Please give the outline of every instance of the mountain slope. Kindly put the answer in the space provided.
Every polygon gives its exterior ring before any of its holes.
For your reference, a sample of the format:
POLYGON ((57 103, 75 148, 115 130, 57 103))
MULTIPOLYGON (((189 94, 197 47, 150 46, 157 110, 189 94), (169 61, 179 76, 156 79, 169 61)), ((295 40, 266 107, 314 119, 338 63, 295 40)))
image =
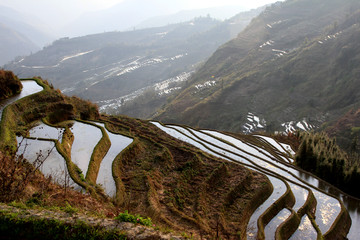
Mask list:
POLYGON ((30 40, 25 36, 18 32, 1 23, 0 24, 0 66, 10 61, 18 56, 28 55, 40 49, 30 40))
POLYGON ((334 119, 354 104, 359 102, 359 85, 356 79, 359 71, 360 49, 359 43, 355 40, 360 36, 359 21, 359 2, 351 0, 343 1, 336 0, 324 1, 293 0, 275 4, 268 8, 258 17, 235 39, 220 47, 199 71, 192 77, 190 86, 176 97, 157 117, 164 121, 182 123, 209 128, 225 129, 235 131, 246 131, 245 125, 248 121, 248 112, 254 113, 267 121, 261 129, 277 130, 286 131, 280 124, 304 120, 314 126, 320 126, 325 120, 334 119), (198 86, 207 86, 198 91, 198 86))
POLYGON ((124 113, 136 117, 147 117, 159 107, 164 104, 169 94, 182 88, 191 74, 203 60, 210 56, 220 45, 234 37, 249 23, 252 18, 261 12, 261 8, 249 12, 241 13, 225 22, 220 22, 208 17, 197 18, 192 21, 163 27, 123 32, 113 32, 68 39, 66 38, 56 41, 51 45, 19 62, 14 62, 4 67, 12 70, 21 77, 41 76, 49 80, 52 84, 68 94, 75 95, 97 102, 102 109, 108 113, 124 113), (137 107, 131 107, 134 99, 139 96, 150 96, 144 105, 137 100, 137 107), (123 103, 127 104, 126 109, 123 103))
POLYGON ((5 7, 0 5, 0 22, 12 29, 20 33, 28 38, 35 44, 40 48, 41 48, 47 44, 51 43, 54 38, 50 33, 51 31, 45 23, 38 19, 33 15, 26 13, 21 13, 11 8, 5 7))
POLYGON ((29 55, 33 52, 37 51, 46 44, 49 44, 54 38, 48 33, 50 32, 46 27, 44 23, 40 22, 35 16, 31 16, 25 13, 21 13, 11 8, 6 7, 0 5, 0 66, 4 65, 12 60, 16 57, 20 56, 29 55))

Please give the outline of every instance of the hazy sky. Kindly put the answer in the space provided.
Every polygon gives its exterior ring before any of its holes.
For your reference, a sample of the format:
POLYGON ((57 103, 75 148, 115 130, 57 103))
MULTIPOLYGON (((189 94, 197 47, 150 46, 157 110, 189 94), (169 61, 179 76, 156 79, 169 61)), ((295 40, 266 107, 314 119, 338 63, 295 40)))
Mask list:
MULTIPOLYGON (((0 0, 0 5, 4 5, 18 9, 20 11, 29 11, 36 12, 38 16, 42 14, 49 15, 55 11, 64 13, 68 13, 69 16, 77 16, 86 11, 94 11, 107 8, 124 1, 125 0, 0 0)), ((248 7, 252 8, 264 5, 268 3, 276 2, 276 0, 251 0, 253 1, 245 0, 183 0, 183 9, 205 8, 209 7, 229 5, 239 5, 248 7)))
MULTIPOLYGON (((0 5, 1 5, 13 8, 20 12, 29 15, 36 15, 40 22, 53 28, 60 28, 65 26, 76 19, 85 12, 94 11, 108 8, 124 1, 132 1, 130 0, 0 0, 0 5)), ((236 5, 248 8, 255 8, 270 3, 276 2, 278 0, 156 0, 159 2, 164 1, 168 6, 169 12, 166 14, 172 14, 182 10, 204 8, 219 6, 227 6, 236 5)), ((146 0, 149 1, 156 1, 154 0, 146 0)))

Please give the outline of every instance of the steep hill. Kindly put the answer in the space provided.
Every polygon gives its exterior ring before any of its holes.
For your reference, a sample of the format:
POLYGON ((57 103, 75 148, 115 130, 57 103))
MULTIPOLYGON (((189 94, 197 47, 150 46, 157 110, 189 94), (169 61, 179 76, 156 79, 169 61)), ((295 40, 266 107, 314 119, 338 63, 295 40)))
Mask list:
POLYGON ((291 0, 274 4, 252 21, 250 25, 233 40, 220 47, 204 65, 189 81, 189 86, 184 90, 161 111, 157 114, 157 118, 167 122, 181 123, 208 128, 224 129, 233 131, 264 130, 276 130, 285 131, 291 127, 309 128, 318 127, 326 121, 335 119, 359 103, 359 83, 358 79, 360 55, 360 46, 357 40, 360 36, 360 2, 352 0, 334 0, 328 1, 291 0))

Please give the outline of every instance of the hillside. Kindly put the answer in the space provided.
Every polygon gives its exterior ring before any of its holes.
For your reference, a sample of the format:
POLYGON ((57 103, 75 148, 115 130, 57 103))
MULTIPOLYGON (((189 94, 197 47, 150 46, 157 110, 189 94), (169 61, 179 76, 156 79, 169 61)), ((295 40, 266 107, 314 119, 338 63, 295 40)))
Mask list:
POLYGON ((327 132, 330 137, 336 137, 337 143, 351 155, 355 155, 353 157, 359 158, 358 154, 360 153, 360 149, 359 145, 360 139, 359 129, 360 123, 360 109, 351 109, 342 116, 334 121, 324 126, 323 125, 323 130, 327 132))
MULTIPOLYGON (((294 153, 289 145, 281 143, 268 136, 225 133, 212 130, 201 130, 190 127, 136 119, 124 116, 99 115, 96 105, 75 97, 67 97, 58 90, 52 89, 47 82, 40 79, 22 81, 23 90, 19 97, 9 98, 8 106, 2 105, 2 119, 0 127, 0 168, 1 200, 0 209, 1 235, 9 237, 23 237, 29 231, 29 239, 37 239, 40 234, 62 238, 77 239, 79 235, 102 240, 105 236, 135 239, 176 239, 189 238, 198 239, 215 237, 228 238, 266 239, 274 237, 278 238, 313 239, 317 237, 324 239, 355 239, 358 234, 359 200, 349 196, 325 182, 303 171, 294 165, 294 153), (27 231, 10 231, 10 229, 22 229, 26 226, 27 231), (122 227, 120 232, 116 230, 116 226, 122 227)), ((284 141, 299 141, 295 135, 289 138, 280 135, 284 141)))
MULTIPOLYGON (((2 185, 1 200, 6 202, 17 201, 25 205, 32 201, 36 206, 47 207, 75 208, 80 212, 94 211, 98 214, 107 214, 113 212, 126 211, 151 217, 153 222, 158 226, 180 232, 201 234, 205 236, 214 236, 217 232, 222 235, 233 234, 239 231, 245 234, 246 224, 252 213, 271 192, 271 185, 264 175, 205 153, 190 145, 171 137, 149 122, 125 117, 100 116, 93 104, 74 97, 67 97, 47 85, 43 80, 36 80, 45 90, 28 96, 5 108, 3 114, 0 133, 1 145, 1 160, 4 167, 0 169, 0 181, 2 185), (124 151, 116 153, 110 161, 115 166, 114 170, 106 169, 114 176, 115 194, 107 192, 107 184, 98 182, 103 171, 100 163, 107 153, 113 151, 110 147, 114 137, 131 138, 132 140, 124 151), (78 127, 85 127, 90 137, 86 137, 86 146, 90 146, 91 139, 97 139, 93 149, 86 149, 87 152, 81 152, 81 160, 74 153, 82 138, 78 131, 78 127), (5 177, 12 168, 11 158, 18 165, 14 166, 16 170, 9 179, 5 177), (91 196, 80 196, 74 189, 81 187, 91 196), (233 212, 222 212, 220 206, 237 210, 233 212), (223 191, 215 193, 208 189, 215 186, 223 191), (57 166, 54 161, 64 161, 68 167, 64 170, 63 163, 57 166), (46 179, 33 169, 43 169, 46 179), (14 157, 11 150, 23 152, 20 156, 14 157), (85 209, 80 199, 86 200, 89 204, 85 209), (21 160, 22 156, 30 161, 30 165, 21 160), (16 137, 14 133, 21 134, 27 138, 16 137), (38 145, 43 154, 38 157, 38 145), (45 174, 50 163, 52 170, 45 174), (83 168, 84 160, 90 166, 83 168), (50 155, 41 161, 49 150, 50 155), (84 154, 88 155, 90 159, 84 159, 84 154), (60 134, 55 127, 62 129, 60 134), (97 131, 103 136, 98 138, 97 131), (16 148, 16 139, 20 145, 16 148), (60 184, 55 186, 52 182, 60 184), (241 190, 242 194, 236 193, 241 190)), ((80 143, 80 149, 85 147, 80 143)))
POLYGON ((333 121, 354 107, 358 107, 359 99, 359 84, 357 77, 359 72, 360 46, 357 40, 360 36, 360 5, 358 1, 350 0, 343 1, 337 0, 326 1, 290 0, 285 2, 273 4, 251 22, 249 26, 234 39, 220 47, 189 81, 189 85, 157 114, 156 118, 166 122, 180 123, 207 128, 246 132, 255 130, 284 131, 297 128, 308 129, 320 127, 324 122, 333 121))
POLYGON ((32 53, 39 50, 39 47, 35 45, 32 41, 22 34, 16 31, 1 23, 0 24, 0 53, 1 51, 0 60, 0 65, 3 65, 9 62, 18 56, 28 55, 32 53))
POLYGON ((43 23, 38 20, 34 16, 30 17, 27 14, 21 13, 13 9, 0 5, 0 66, 4 65, 12 60, 17 57, 30 55, 30 54, 40 50, 45 44, 49 44, 53 39, 50 34, 44 33, 47 31, 42 27, 43 23))
POLYGON ((147 117, 165 102, 170 93, 175 92, 183 87, 191 74, 199 64, 213 53, 217 47, 232 38, 246 26, 261 10, 261 8, 250 12, 242 13, 225 22, 220 22, 209 17, 199 18, 184 23, 155 28, 124 32, 112 32, 67 39, 61 39, 40 51, 19 61, 6 65, 5 68, 12 70, 21 77, 41 76, 47 79, 55 86, 59 88, 66 94, 79 96, 96 102, 104 112, 117 114, 122 113, 135 117, 147 117), (145 96, 149 103, 142 107, 140 103, 136 107, 131 107, 136 101, 142 103, 134 98, 145 96), (125 108, 124 103, 130 105, 125 108), (148 96, 152 97, 152 102, 148 96))
MULTIPOLYGON (((0 23, 4 24, 9 28, 25 36, 33 42, 38 48, 37 50, 50 43, 54 38, 51 34, 51 31, 45 22, 41 21, 36 15, 36 13, 33 14, 25 12, 20 12, 16 9, 11 8, 0 5, 0 23)), ((26 53, 27 56, 30 53, 26 53)))

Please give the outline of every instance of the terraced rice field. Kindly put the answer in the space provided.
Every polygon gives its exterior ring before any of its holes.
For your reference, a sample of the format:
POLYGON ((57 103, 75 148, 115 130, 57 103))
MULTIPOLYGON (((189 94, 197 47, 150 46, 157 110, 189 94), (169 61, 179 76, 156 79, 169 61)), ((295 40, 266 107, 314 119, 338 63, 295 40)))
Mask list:
POLYGON ((45 155, 39 159, 44 160, 39 169, 45 176, 51 176, 53 181, 63 186, 65 184, 76 189, 80 189, 80 187, 70 178, 66 163, 64 159, 58 152, 54 147, 55 143, 49 139, 48 141, 44 140, 27 139, 23 139, 20 137, 16 138, 18 142, 22 142, 18 150, 18 154, 23 154, 24 158, 28 160, 31 164, 37 159, 37 154, 41 151, 45 155), (47 153, 50 155, 46 157, 47 153))
MULTIPOLYGON (((254 170, 262 172, 268 177, 274 187, 272 195, 255 211, 248 224, 247 233, 248 239, 254 239, 264 236, 268 239, 274 239, 277 231, 281 231, 282 224, 291 221, 291 215, 295 213, 300 220, 296 225, 296 227, 290 234, 291 239, 315 239, 319 236, 329 237, 336 228, 338 218, 342 218, 344 203, 339 199, 344 199, 342 195, 338 195, 340 198, 333 196, 330 192, 334 193, 334 188, 326 183, 322 182, 316 178, 305 173, 293 166, 291 155, 294 152, 289 151, 288 146, 281 144, 270 138, 262 136, 255 136, 247 135, 241 140, 236 138, 219 132, 206 130, 199 131, 186 127, 171 125, 163 125, 157 122, 151 122, 155 125, 168 134, 178 139, 192 144, 200 149, 218 157, 244 165, 254 170), (275 211, 270 210, 274 205, 278 205, 286 196, 286 190, 291 192, 294 200, 282 205, 275 211), (268 214, 265 218, 263 217, 270 212, 272 212, 270 219, 268 214), (311 201, 312 196, 317 201, 311 201)), ((358 224, 359 208, 349 211, 353 223, 348 236, 349 239, 356 239, 358 232, 358 224)), ((347 208, 349 202, 345 201, 347 208)))
MULTIPOLYGON (((355 240, 360 234, 360 202, 338 191, 330 185, 294 167, 291 148, 268 137, 257 135, 244 135, 235 137, 215 131, 207 130, 198 131, 188 127, 172 125, 163 125, 157 122, 150 122, 168 134, 178 139, 191 144, 208 153, 220 158, 237 163, 264 174, 268 177, 273 186, 273 191, 269 198, 254 212, 248 223, 247 234, 247 239, 274 239, 280 233, 290 239, 315 239, 322 236, 329 239, 341 226, 341 219, 347 215, 346 206, 352 220, 352 226, 347 237, 355 240)), ((76 164, 85 177, 91 169, 91 160, 98 145, 106 137, 110 143, 101 159, 95 176, 96 184, 100 185, 108 196, 113 197, 116 193, 115 181, 112 176, 112 165, 117 156, 128 146, 132 143, 132 139, 109 131, 104 123, 74 121, 70 130, 74 137, 73 143, 67 143, 71 150, 70 162, 76 164)), ((31 129, 27 139, 17 138, 22 144, 19 149, 19 154, 24 153, 26 158, 35 160, 40 149, 44 155, 51 149, 50 155, 41 167, 41 171, 46 175, 52 174, 54 180, 61 183, 69 173, 67 160, 58 151, 54 146, 57 142, 61 143, 65 129, 57 128, 41 123, 39 125, 31 129)), ((75 188, 82 188, 75 181, 71 181, 75 188)), ((24 84, 24 90, 31 93, 37 92, 27 90, 28 84, 24 84)))
POLYGON ((20 94, 14 96, 10 98, 0 101, 0 120, 2 117, 2 113, 4 108, 10 104, 11 104, 20 99, 35 93, 39 92, 44 89, 34 81, 30 80, 28 81, 22 81, 23 88, 20 94))
MULTIPOLYGON (((117 156, 123 150, 133 141, 132 139, 121 135, 112 133, 107 130, 104 123, 92 122, 87 123, 75 121, 70 129, 75 138, 71 148, 71 160, 82 172, 84 176, 85 176, 89 168, 89 164, 93 150, 100 140, 102 136, 102 130, 103 128, 108 135, 111 142, 111 146, 102 160, 98 174, 96 183, 102 187, 108 196, 113 197, 116 193, 116 188, 114 180, 112 177, 112 163, 117 156)), ((30 159, 36 159, 38 152, 46 153, 51 150, 51 154, 46 159, 41 167, 41 171, 46 175, 51 175, 55 182, 62 184, 64 184, 65 176, 69 175, 66 165, 66 161, 58 152, 56 148, 51 149, 54 145, 54 141, 61 141, 63 129, 49 126, 43 123, 42 123, 30 130, 29 138, 26 138, 21 145, 18 151, 19 154, 24 153, 25 158, 30 159)), ((75 189, 82 189, 74 181, 70 180, 70 185, 75 187, 75 189)), ((20 143, 22 138, 17 139, 20 143)))
MULTIPOLYGON (((84 174, 88 172, 89 163, 93 150, 100 140, 102 136, 102 128, 108 135, 111 142, 111 146, 101 164, 96 183, 101 185, 109 196, 114 196, 116 192, 115 183, 112 177, 112 162, 116 156, 132 142, 132 139, 121 135, 112 133, 108 131, 103 123, 86 123, 74 121, 70 130, 74 136, 74 140, 71 147, 71 156, 70 160, 77 165, 84 174)), ((51 175, 53 181, 62 185, 66 184, 80 190, 82 187, 75 183, 70 177, 66 161, 62 155, 60 154, 55 146, 56 142, 62 143, 64 128, 57 128, 41 122, 30 130, 27 138, 17 137, 18 147, 17 155, 22 155, 32 163, 37 160, 45 160, 41 164, 40 169, 45 176, 51 175), (41 152, 42 157, 38 157, 41 152)), ((23 89, 20 94, 0 102, 0 118, 5 107, 25 97, 43 90, 42 87, 32 80, 22 81, 23 89)))
POLYGON ((105 129, 108 135, 111 142, 111 146, 101 163, 96 183, 102 185, 106 191, 107 195, 111 196, 115 196, 116 192, 116 186, 111 174, 112 170, 112 164, 114 160, 118 155, 122 151, 133 142, 133 139, 123 136, 119 134, 115 134, 107 130, 104 123, 98 123, 92 122, 95 124, 105 129))

